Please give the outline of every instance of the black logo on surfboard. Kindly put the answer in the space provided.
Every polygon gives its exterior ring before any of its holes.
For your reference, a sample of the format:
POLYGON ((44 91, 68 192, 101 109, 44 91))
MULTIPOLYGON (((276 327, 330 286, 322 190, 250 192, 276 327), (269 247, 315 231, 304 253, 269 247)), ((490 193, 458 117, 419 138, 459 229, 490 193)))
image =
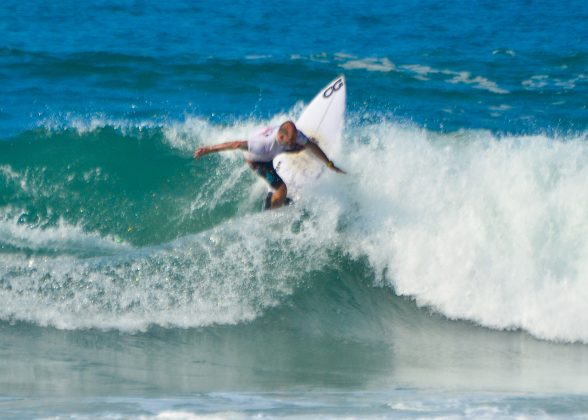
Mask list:
POLYGON ((343 79, 341 78, 337 80, 322 93, 325 98, 329 98, 332 94, 340 89, 343 85, 343 79))

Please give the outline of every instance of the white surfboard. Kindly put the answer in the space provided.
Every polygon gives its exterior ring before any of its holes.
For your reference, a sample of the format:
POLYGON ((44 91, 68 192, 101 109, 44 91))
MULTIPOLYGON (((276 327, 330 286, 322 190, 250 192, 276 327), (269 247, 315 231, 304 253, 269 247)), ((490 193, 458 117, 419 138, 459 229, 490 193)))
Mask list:
MULTIPOLYGON (((329 156, 341 140, 344 122, 346 103, 346 88, 345 77, 341 75, 332 81, 320 91, 304 110, 299 118, 295 123, 298 129, 310 138, 314 138, 324 152, 329 156)), ((277 172, 287 185, 288 189, 288 196, 295 198, 299 197, 300 193, 304 186, 314 181, 320 177, 326 168, 323 162, 319 161, 310 151, 304 150, 298 153, 283 153, 277 156, 273 162, 277 172)))

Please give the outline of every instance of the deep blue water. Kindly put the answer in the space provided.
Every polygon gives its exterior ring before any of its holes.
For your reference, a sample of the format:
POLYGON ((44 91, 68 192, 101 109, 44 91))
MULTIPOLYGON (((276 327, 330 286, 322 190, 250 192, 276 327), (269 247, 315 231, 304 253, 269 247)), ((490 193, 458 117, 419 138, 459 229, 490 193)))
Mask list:
POLYGON ((410 120, 433 129, 483 128, 501 132, 584 131, 588 122, 585 99, 588 31, 585 24, 588 14, 585 1, 570 1, 563 5, 555 1, 442 3, 436 2, 321 2, 169 2, 28 2, 6 1, 0 11, 2 102, 2 136, 15 134, 42 121, 67 115, 88 116, 100 114, 118 118, 144 118, 181 119, 185 114, 206 116, 218 115, 220 123, 230 116, 256 115, 266 117, 315 92, 317 84, 340 72, 345 72, 351 84, 349 110, 410 120), (378 71, 365 68, 383 62, 378 71))
POLYGON ((580 1, 365 2, 361 1, 52 1, 4 1, 0 7, 0 417, 131 416, 313 417, 582 416, 588 411, 588 316, 584 308, 588 292, 588 2, 580 1), (296 117, 321 87, 341 73, 347 78, 348 112, 341 148, 327 151, 348 173, 346 177, 324 176, 297 205, 271 214, 258 212, 265 190, 235 153, 191 159, 195 147, 241 137, 257 125, 296 117))

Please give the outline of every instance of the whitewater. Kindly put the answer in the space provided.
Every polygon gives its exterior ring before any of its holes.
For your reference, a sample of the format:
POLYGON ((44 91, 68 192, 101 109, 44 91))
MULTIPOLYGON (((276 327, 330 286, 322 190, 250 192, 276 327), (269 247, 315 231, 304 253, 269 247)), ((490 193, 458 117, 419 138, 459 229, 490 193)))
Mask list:
MULTIPOLYGON (((87 152, 76 168, 29 166, 23 171, 9 161, 1 166, 2 184, 22 203, 3 208, 1 224, 3 254, 1 318, 71 329, 85 328, 143 330, 152 325, 189 327, 250 322, 304 286, 304 273, 328 268, 336 258, 353 263, 368 261, 374 287, 383 286, 449 318, 465 320, 493 329, 522 329, 541 339, 568 342, 588 342, 588 320, 582 309, 587 295, 588 196, 583 185, 588 175, 586 134, 555 138, 544 135, 524 136, 498 136, 484 130, 466 130, 442 134, 387 120, 367 125, 350 118, 342 147, 333 154, 349 173, 346 177, 325 176, 294 207, 267 215, 257 212, 264 185, 245 170, 239 152, 204 161, 191 161, 191 151, 198 146, 242 137, 253 127, 295 116, 299 106, 291 114, 277 115, 271 121, 243 120, 225 128, 194 117, 165 126, 133 127, 131 123, 78 122, 71 128, 44 128, 39 146, 50 153, 54 141, 71 142, 83 150, 91 137, 98 137, 96 148, 105 148, 108 135, 137 148, 142 140, 137 134, 146 130, 154 145, 200 173, 218 174, 201 188, 174 196, 175 208, 160 211, 176 218, 165 229, 175 231, 164 243, 148 244, 153 238, 134 239, 132 226, 120 234, 115 227, 119 216, 97 197, 98 215, 68 217, 67 210, 55 210, 52 197, 76 199, 76 192, 67 189, 76 179, 86 188, 97 188, 107 180, 120 177, 124 158, 111 170, 103 168, 87 152), (213 212, 227 204, 234 208, 234 215, 219 214, 218 219, 184 232, 181 228, 202 209, 213 212), (46 194, 45 214, 25 223, 28 202, 46 194), (101 229, 87 228, 102 222, 112 224, 101 229), (57 183, 42 175, 54 172, 57 183)), ((127 154, 125 161, 139 159, 127 154)))

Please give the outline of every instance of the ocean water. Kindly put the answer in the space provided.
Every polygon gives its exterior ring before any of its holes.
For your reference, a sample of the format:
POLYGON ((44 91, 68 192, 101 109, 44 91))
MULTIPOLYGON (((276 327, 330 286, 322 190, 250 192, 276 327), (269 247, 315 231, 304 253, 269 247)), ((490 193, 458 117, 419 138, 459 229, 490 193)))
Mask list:
POLYGON ((208 1, 4 1, 0 7, 0 418, 334 418, 587 417, 588 408, 588 4, 584 1, 361 2, 356 0, 312 2, 208 1), (256 126, 296 118, 317 91, 340 73, 347 77, 348 113, 342 144, 328 152, 348 175, 326 174, 293 206, 269 213, 260 211, 266 188, 235 152, 192 159, 195 147, 243 137, 256 126))

